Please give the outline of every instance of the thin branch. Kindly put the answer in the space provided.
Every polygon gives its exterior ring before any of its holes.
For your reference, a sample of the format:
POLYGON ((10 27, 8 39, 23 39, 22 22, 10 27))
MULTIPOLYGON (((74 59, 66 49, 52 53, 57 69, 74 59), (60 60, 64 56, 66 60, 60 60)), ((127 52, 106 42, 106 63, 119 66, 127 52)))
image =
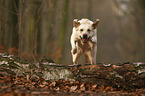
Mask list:
POLYGON ((34 51, 35 49, 34 53, 36 58, 37 54, 37 40, 38 30, 38 26, 41 18, 44 14, 46 11, 48 7, 48 6, 43 10, 42 11, 42 12, 38 18, 36 22, 36 30, 34 40, 35 38, 34 42, 35 40, 34 46, 34 51))
MULTIPOLYGON (((18 11, 18 9, 15 1, 13 0, 13 4, 16 11, 17 13, 18 11)), ((20 1, 19 0, 19 2, 20 2, 20 1)))
POLYGON ((9 12, 18 16, 21 16, 19 14, 9 10, 9 9, 6 8, 0 5, 0 9, 1 8, 9 12))

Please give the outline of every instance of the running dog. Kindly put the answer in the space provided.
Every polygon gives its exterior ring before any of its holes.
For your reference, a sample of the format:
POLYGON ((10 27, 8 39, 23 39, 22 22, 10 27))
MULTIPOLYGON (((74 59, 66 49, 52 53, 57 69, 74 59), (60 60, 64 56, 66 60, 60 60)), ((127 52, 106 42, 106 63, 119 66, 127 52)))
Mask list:
POLYGON ((97 18, 95 22, 90 21, 92 20, 86 19, 84 19, 84 18, 80 20, 76 19, 73 20, 73 24, 74 28, 73 26, 72 34, 70 40, 72 48, 71 53, 72 53, 73 61, 74 64, 78 64, 78 61, 81 55, 84 54, 85 58, 85 62, 86 64, 90 63, 88 61, 88 58, 91 64, 96 64, 96 60, 97 44, 97 27, 100 20, 98 19, 97 18))

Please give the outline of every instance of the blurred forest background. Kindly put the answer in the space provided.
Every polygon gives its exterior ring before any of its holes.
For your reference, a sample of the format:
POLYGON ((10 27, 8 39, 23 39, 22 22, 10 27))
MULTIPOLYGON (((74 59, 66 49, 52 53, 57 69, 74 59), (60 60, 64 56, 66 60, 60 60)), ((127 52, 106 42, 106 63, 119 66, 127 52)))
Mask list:
MULTIPOLYGON (((71 50, 70 39, 72 28, 73 27, 72 22, 74 18, 80 19, 84 17, 94 21, 98 18, 100 21, 98 28, 98 43, 97 62, 110 62, 114 63, 125 62, 136 62, 140 61, 145 62, 145 0, 0 0, 0 52, 7 52, 16 56, 21 57, 29 61, 39 61, 44 58, 48 58, 54 60, 54 62, 64 64, 72 64, 71 50)), ((79 62, 83 62, 83 59, 79 62)))

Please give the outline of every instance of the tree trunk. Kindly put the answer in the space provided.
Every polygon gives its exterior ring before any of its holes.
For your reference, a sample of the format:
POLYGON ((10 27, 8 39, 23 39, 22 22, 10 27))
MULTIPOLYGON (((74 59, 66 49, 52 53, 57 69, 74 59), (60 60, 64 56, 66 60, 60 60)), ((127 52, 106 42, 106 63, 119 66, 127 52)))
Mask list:
MULTIPOLYGON (((60 55, 61 53, 62 55, 63 45, 64 47, 65 36, 67 25, 68 9, 69 5, 69 0, 64 0, 63 3, 62 17, 61 27, 60 30, 59 43, 59 48, 61 51, 60 55)), ((61 57, 62 59, 61 55, 58 59, 58 63, 62 62, 61 61, 61 57)))
POLYGON ((23 34, 22 29, 22 17, 23 13, 22 15, 23 9, 23 5, 22 0, 19 0, 19 9, 18 22, 18 26, 19 40, 19 55, 21 58, 22 52, 22 41, 23 37, 21 36, 23 36, 22 32, 23 34))

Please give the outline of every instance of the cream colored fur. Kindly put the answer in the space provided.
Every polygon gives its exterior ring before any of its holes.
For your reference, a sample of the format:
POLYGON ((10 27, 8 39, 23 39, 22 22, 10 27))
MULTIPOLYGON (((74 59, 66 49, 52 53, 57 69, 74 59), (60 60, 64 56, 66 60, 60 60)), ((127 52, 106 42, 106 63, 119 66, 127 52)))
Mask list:
POLYGON ((97 44, 97 27, 99 20, 100 19, 96 19, 96 20, 97 21, 93 22, 88 19, 82 19, 78 21, 77 19, 74 19, 73 23, 74 27, 73 26, 72 34, 70 39, 72 48, 71 53, 72 53, 73 61, 74 64, 78 64, 78 59, 79 61, 80 56, 84 54, 85 58, 85 62, 86 64, 89 63, 88 60, 88 58, 91 64, 96 64, 96 60, 97 44))

